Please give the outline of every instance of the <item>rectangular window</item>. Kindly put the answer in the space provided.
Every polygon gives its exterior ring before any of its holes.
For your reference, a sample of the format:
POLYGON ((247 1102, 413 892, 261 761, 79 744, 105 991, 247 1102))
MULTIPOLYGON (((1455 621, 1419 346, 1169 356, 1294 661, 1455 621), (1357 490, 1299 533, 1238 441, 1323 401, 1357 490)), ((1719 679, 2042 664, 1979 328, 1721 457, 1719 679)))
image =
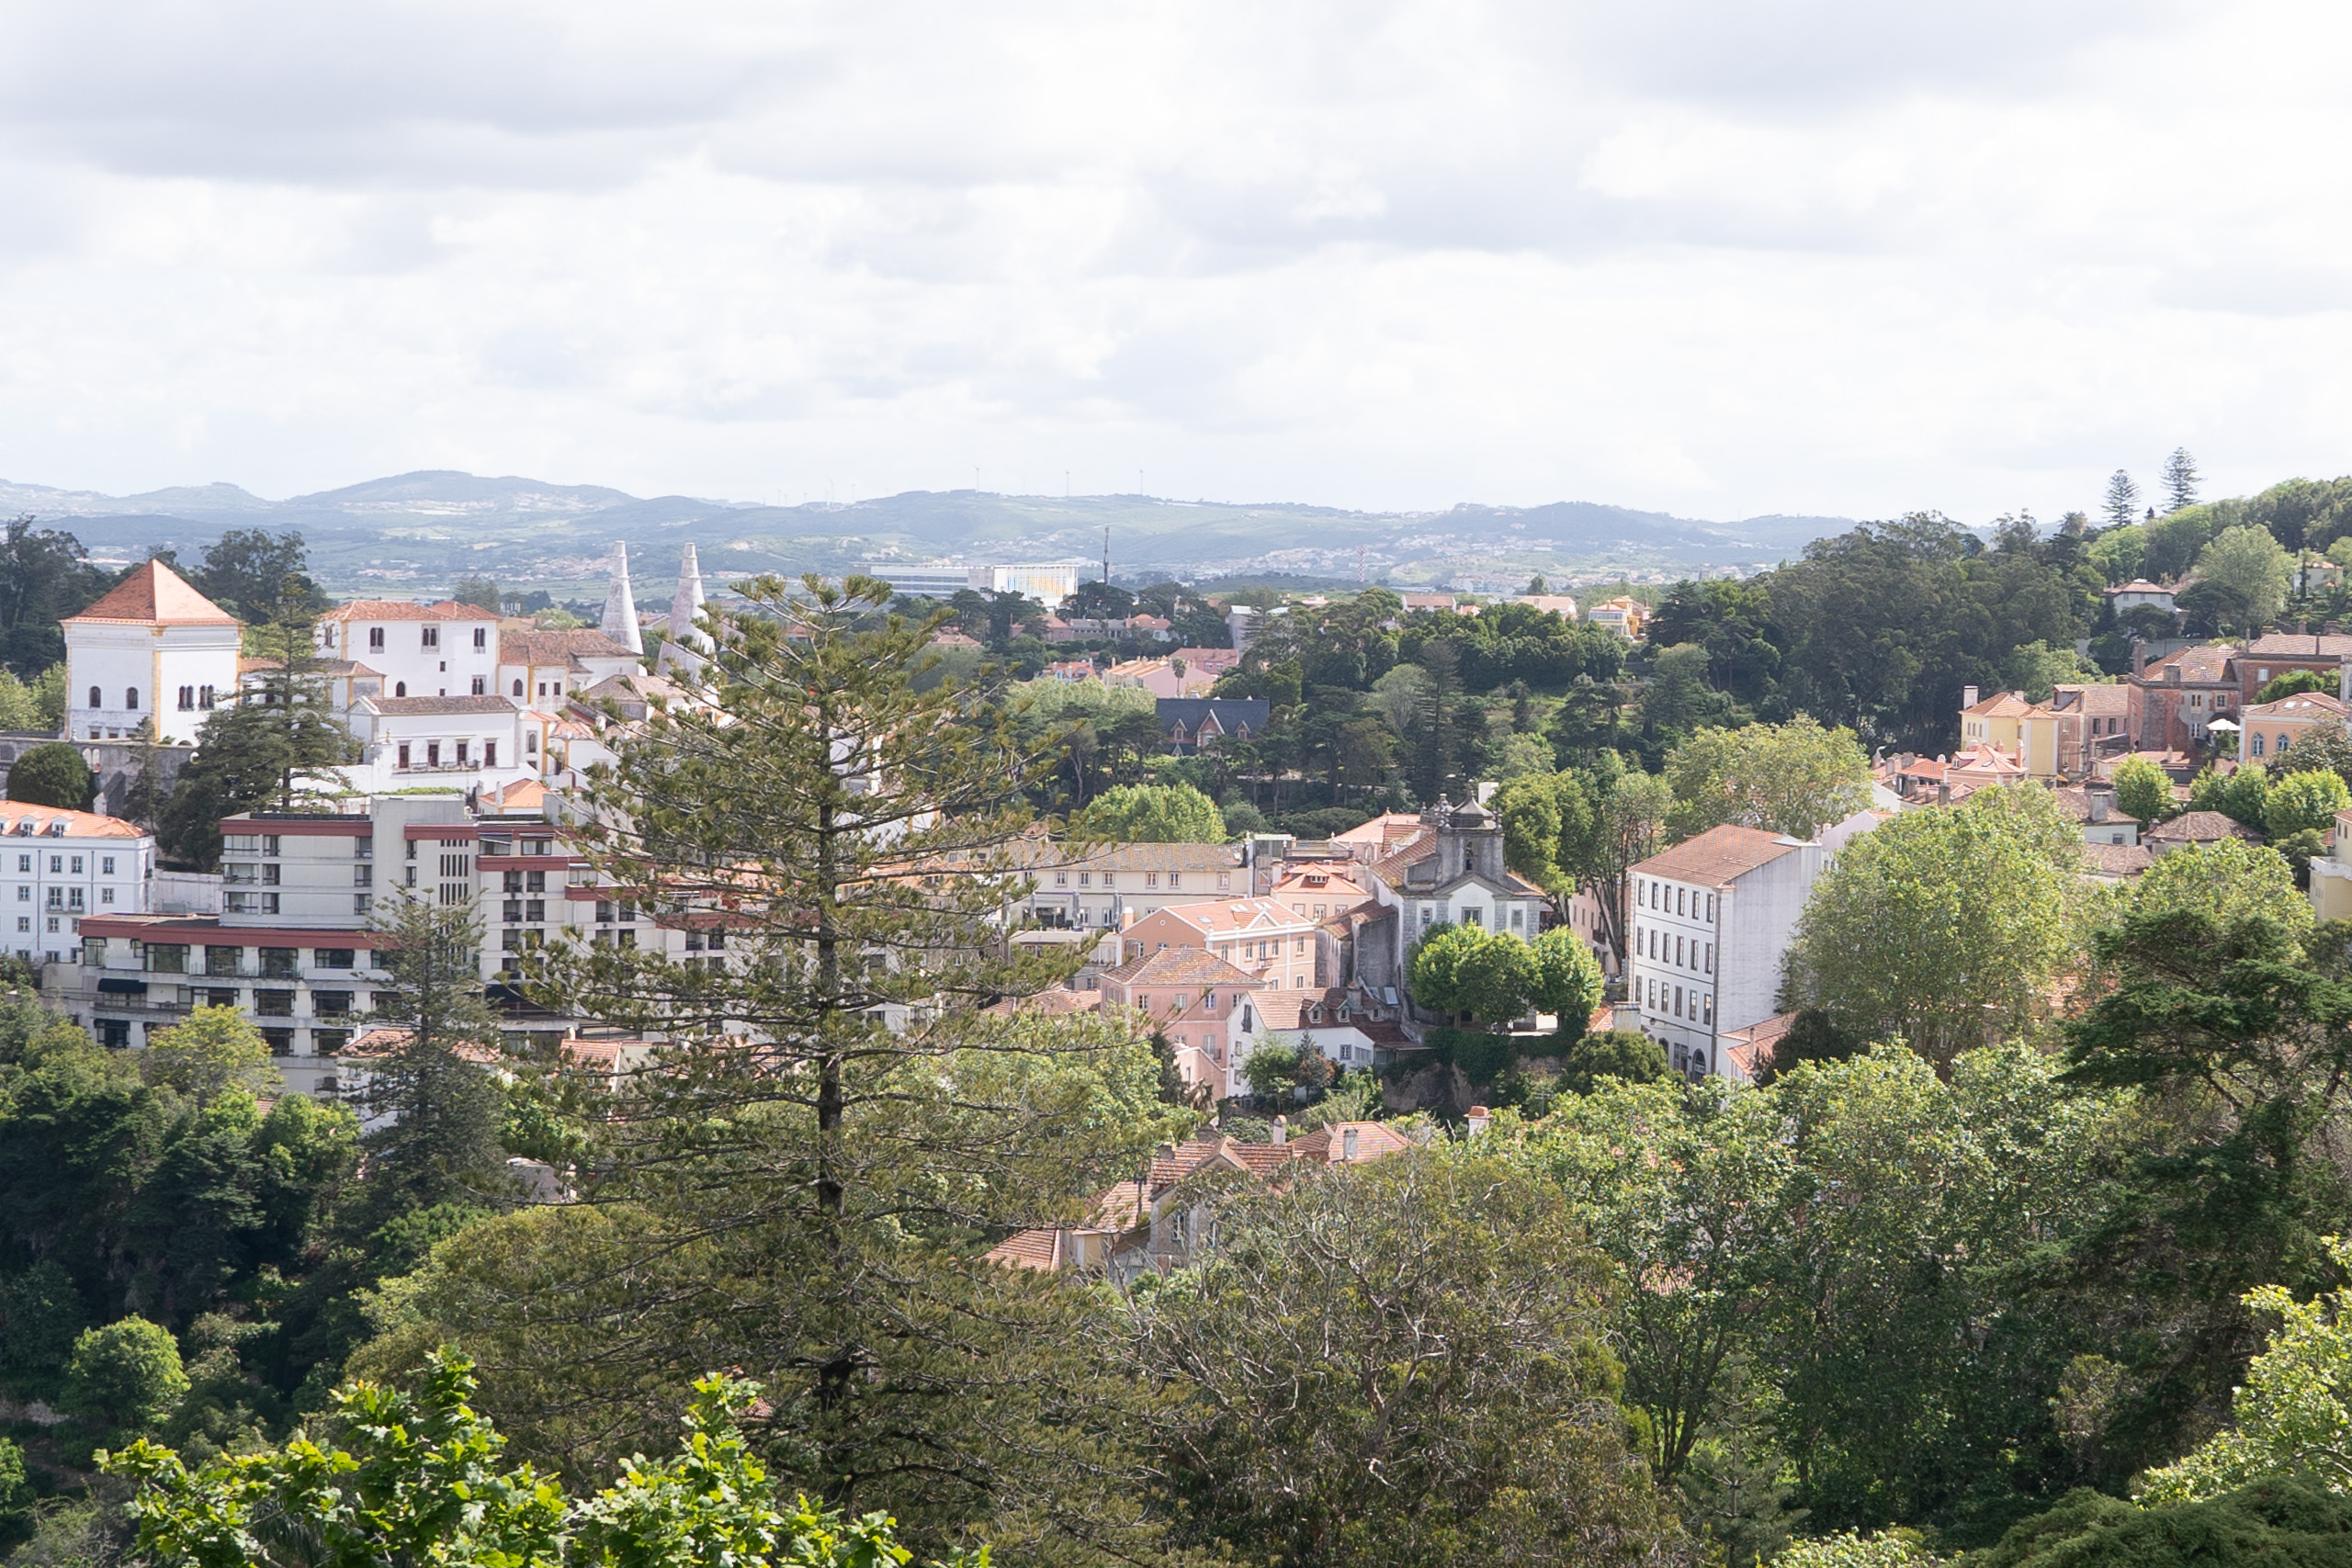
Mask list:
POLYGON ((100 861, 100 869, 101 874, 111 875, 115 874, 116 868, 115 856, 103 856, 100 861))
POLYGON ((188 949, 187 945, 166 945, 148 944, 145 949, 146 966, 147 972, 164 974, 187 974, 188 949))
POLYGON ((428 626, 421 628, 421 649, 427 650, 437 650, 440 645, 439 626, 428 626))
POLYGON ((260 949, 261 973, 266 978, 293 977, 297 972, 300 950, 266 947, 260 949))
POLYGON ((78 855, 71 856, 70 871, 76 875, 83 874, 85 857, 78 855))
POLYGON ((255 1012, 264 1017, 293 1017, 295 993, 290 990, 257 989, 255 993, 255 1012))
POLYGON ((356 950, 351 949, 322 949, 314 951, 314 964, 317 967, 330 969, 348 969, 353 968, 356 950))
POLYGON ((598 900, 595 905, 595 919, 598 923, 610 923, 613 918, 614 906, 610 900, 598 900))
POLYGON ((315 991, 313 995, 313 1009, 318 1015, 328 1017, 345 1017, 352 1011, 353 993, 348 991, 315 991))
POLYGON ((1714 944, 1707 943, 1705 950, 1705 972, 1711 975, 1714 972, 1714 944))
POLYGON ((546 919, 544 900, 531 899, 526 902, 526 921, 534 923, 540 922, 546 919))
POLYGON ((472 646, 477 650, 485 650, 487 647, 487 627, 475 627, 472 632, 472 646))
POLYGON ((1157 888, 1159 881, 1159 874, 1155 873, 1146 873, 1146 885, 1148 888, 1157 888))
POLYGON ((1091 874, 1081 872, 1079 875, 1079 886, 1083 887, 1091 886, 1091 874))
POLYGON ((412 766, 410 743, 401 741, 397 748, 397 767, 401 770, 408 770, 412 766))
POLYGON ((1169 886, 1171 890, 1179 889, 1181 886, 1181 873, 1170 872, 1169 875, 1169 886))
POLYGON ((372 911, 372 894, 364 892, 354 894, 354 915, 367 915, 372 911))
POLYGON ((354 867, 354 887, 372 887, 372 864, 360 864, 354 867))
POLYGON ((1069 874, 1065 872, 1056 872, 1055 883, 1057 886, 1069 886, 1069 874))
POLYGON ((712 952, 723 951, 725 947, 725 931, 719 929, 713 929, 708 932, 707 944, 712 952))
POLYGON ((546 877, 547 874, 543 871, 535 870, 526 873, 526 892, 544 892, 546 886, 546 877))
POLYGON ((243 957, 243 949, 238 947, 210 946, 205 949, 205 975, 218 976, 234 976, 239 973, 243 957))
POLYGON ((481 696, 486 694, 486 682, 484 677, 478 675, 471 678, 470 686, 470 694, 474 696, 481 696))
POLYGON ((427 741, 426 746, 426 767, 436 768, 440 765, 441 756, 441 750, 439 741, 427 741))
POLYGON ((616 932, 616 945, 623 949, 632 949, 636 946, 637 933, 633 929, 623 929, 616 932))
POLYGON ((112 905, 115 901, 115 895, 116 891, 113 887, 109 886, 100 889, 100 902, 105 905, 112 905))
POLYGON ((213 710, 217 704, 216 689, 209 684, 200 686, 198 692, 198 707, 202 710, 213 710))
POLYGON ((483 763, 485 767, 493 768, 497 767, 497 744, 495 740, 485 740, 483 748, 483 763))
POLYGON ((455 742, 455 761, 461 767, 467 765, 469 760, 469 741, 466 739, 459 739, 455 742))
POLYGON ((62 873, 62 856, 53 854, 49 857, 49 872, 52 874, 58 874, 62 873))

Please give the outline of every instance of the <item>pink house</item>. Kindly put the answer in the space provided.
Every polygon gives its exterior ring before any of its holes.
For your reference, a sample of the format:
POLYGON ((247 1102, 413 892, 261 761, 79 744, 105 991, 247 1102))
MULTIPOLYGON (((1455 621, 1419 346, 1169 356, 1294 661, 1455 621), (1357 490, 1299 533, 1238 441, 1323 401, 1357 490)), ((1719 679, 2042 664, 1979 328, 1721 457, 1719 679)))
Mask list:
POLYGON ((1310 913, 1294 913, 1288 903, 1265 897, 1167 907, 1134 921, 1121 932, 1122 953, 1127 962, 1168 949, 1198 949, 1248 974, 1252 979, 1273 990, 1319 989, 1316 937, 1321 919, 1310 913))
POLYGON ((1250 1005, 1265 987, 1261 981, 1197 947, 1170 946, 1134 958, 1101 976, 1102 1006, 1128 1006, 1149 1016, 1175 1049, 1177 1067, 1188 1086, 1207 1088, 1217 1100, 1238 1093, 1238 1069, 1248 1052, 1235 1049, 1256 1032, 1250 1005))

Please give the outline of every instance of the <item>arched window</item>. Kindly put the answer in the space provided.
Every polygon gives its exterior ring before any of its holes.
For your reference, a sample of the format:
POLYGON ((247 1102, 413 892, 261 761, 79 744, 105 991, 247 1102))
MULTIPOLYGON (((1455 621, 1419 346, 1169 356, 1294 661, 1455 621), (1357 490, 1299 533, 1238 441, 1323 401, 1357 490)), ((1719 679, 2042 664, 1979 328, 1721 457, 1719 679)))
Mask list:
POLYGON ((2290 734, 2282 732, 2276 737, 2274 747, 2274 753, 2281 753, 2289 749, 2291 738, 2290 734))
POLYGON ((101 689, 94 684, 88 691, 88 706, 93 709, 98 709, 103 707, 103 702, 101 689))
POLYGON ((518 679, 512 682, 512 694, 514 698, 519 699, 525 697, 525 683, 522 680, 518 679))
POLYGON ((396 682, 394 696, 399 697, 403 697, 407 695, 405 682, 396 682))
POLYGON ((2251 739, 2251 755, 2256 758, 2262 758, 2265 754, 2265 741, 2262 736, 2256 734, 2251 739))
POLYGON ((137 688, 130 688, 126 690, 125 707, 126 711, 137 711, 139 707, 139 694, 137 688))

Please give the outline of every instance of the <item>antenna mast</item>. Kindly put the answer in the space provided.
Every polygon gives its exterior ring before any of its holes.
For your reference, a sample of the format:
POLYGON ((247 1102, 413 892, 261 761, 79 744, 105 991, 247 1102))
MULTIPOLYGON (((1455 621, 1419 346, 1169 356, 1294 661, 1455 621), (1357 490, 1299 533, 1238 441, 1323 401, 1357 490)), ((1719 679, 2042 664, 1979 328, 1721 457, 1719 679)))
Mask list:
POLYGON ((1106 588, 1110 585, 1110 525, 1106 524, 1103 530, 1104 535, 1102 581, 1106 588))

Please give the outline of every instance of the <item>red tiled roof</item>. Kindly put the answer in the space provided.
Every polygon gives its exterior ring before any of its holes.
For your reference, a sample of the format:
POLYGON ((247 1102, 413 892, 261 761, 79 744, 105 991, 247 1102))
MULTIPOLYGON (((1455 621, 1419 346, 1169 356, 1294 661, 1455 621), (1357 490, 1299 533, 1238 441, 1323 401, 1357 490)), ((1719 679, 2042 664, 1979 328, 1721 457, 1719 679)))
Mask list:
POLYGON ((1709 886, 1719 886, 1803 846, 1793 840, 1760 829, 1733 825, 1716 827, 1631 868, 1633 874, 1653 876, 1709 886))
POLYGON ((137 838, 144 836, 143 830, 129 821, 110 816, 0 800, 0 835, 16 835, 20 823, 28 821, 33 825, 25 838, 47 837, 51 823, 62 820, 66 824, 64 837, 79 839, 95 838, 137 838))
POLYGON ((2251 830, 2225 814, 2208 810, 2196 810, 2155 825, 2146 835, 2147 840, 2185 843, 2214 842, 2233 837, 2251 840, 2256 836, 2251 830))
POLYGON ((2082 848, 2083 859, 2087 866, 2100 874, 2120 876, 2135 876, 2145 871, 2153 863, 2153 852, 2143 845, 2101 844, 2084 844, 2082 848))
POLYGON ((365 621, 473 621, 494 622, 501 618, 497 612, 449 600, 429 605, 409 601, 354 600, 338 606, 321 616, 322 620, 346 623, 365 621))
POLYGON ((1352 1130, 1357 1134, 1355 1163, 1363 1163, 1414 1149, 1414 1143, 1381 1122, 1352 1122, 1329 1124, 1295 1140, 1290 1145, 1296 1156, 1323 1166, 1345 1161, 1346 1132, 1352 1130))
POLYGON ((1261 981, 1204 950, 1193 947, 1166 947, 1103 972, 1102 979, 1125 986, 1193 985, 1227 987, 1261 985, 1261 981))
POLYGON ((132 570, 130 576, 82 612, 66 619, 63 624, 105 623, 236 626, 239 622, 160 562, 152 559, 132 570))
POLYGON ((2352 636, 2331 634, 2295 634, 2273 632, 2256 638, 2244 649, 2241 657, 2279 659, 2332 660, 2352 655, 2352 636))

